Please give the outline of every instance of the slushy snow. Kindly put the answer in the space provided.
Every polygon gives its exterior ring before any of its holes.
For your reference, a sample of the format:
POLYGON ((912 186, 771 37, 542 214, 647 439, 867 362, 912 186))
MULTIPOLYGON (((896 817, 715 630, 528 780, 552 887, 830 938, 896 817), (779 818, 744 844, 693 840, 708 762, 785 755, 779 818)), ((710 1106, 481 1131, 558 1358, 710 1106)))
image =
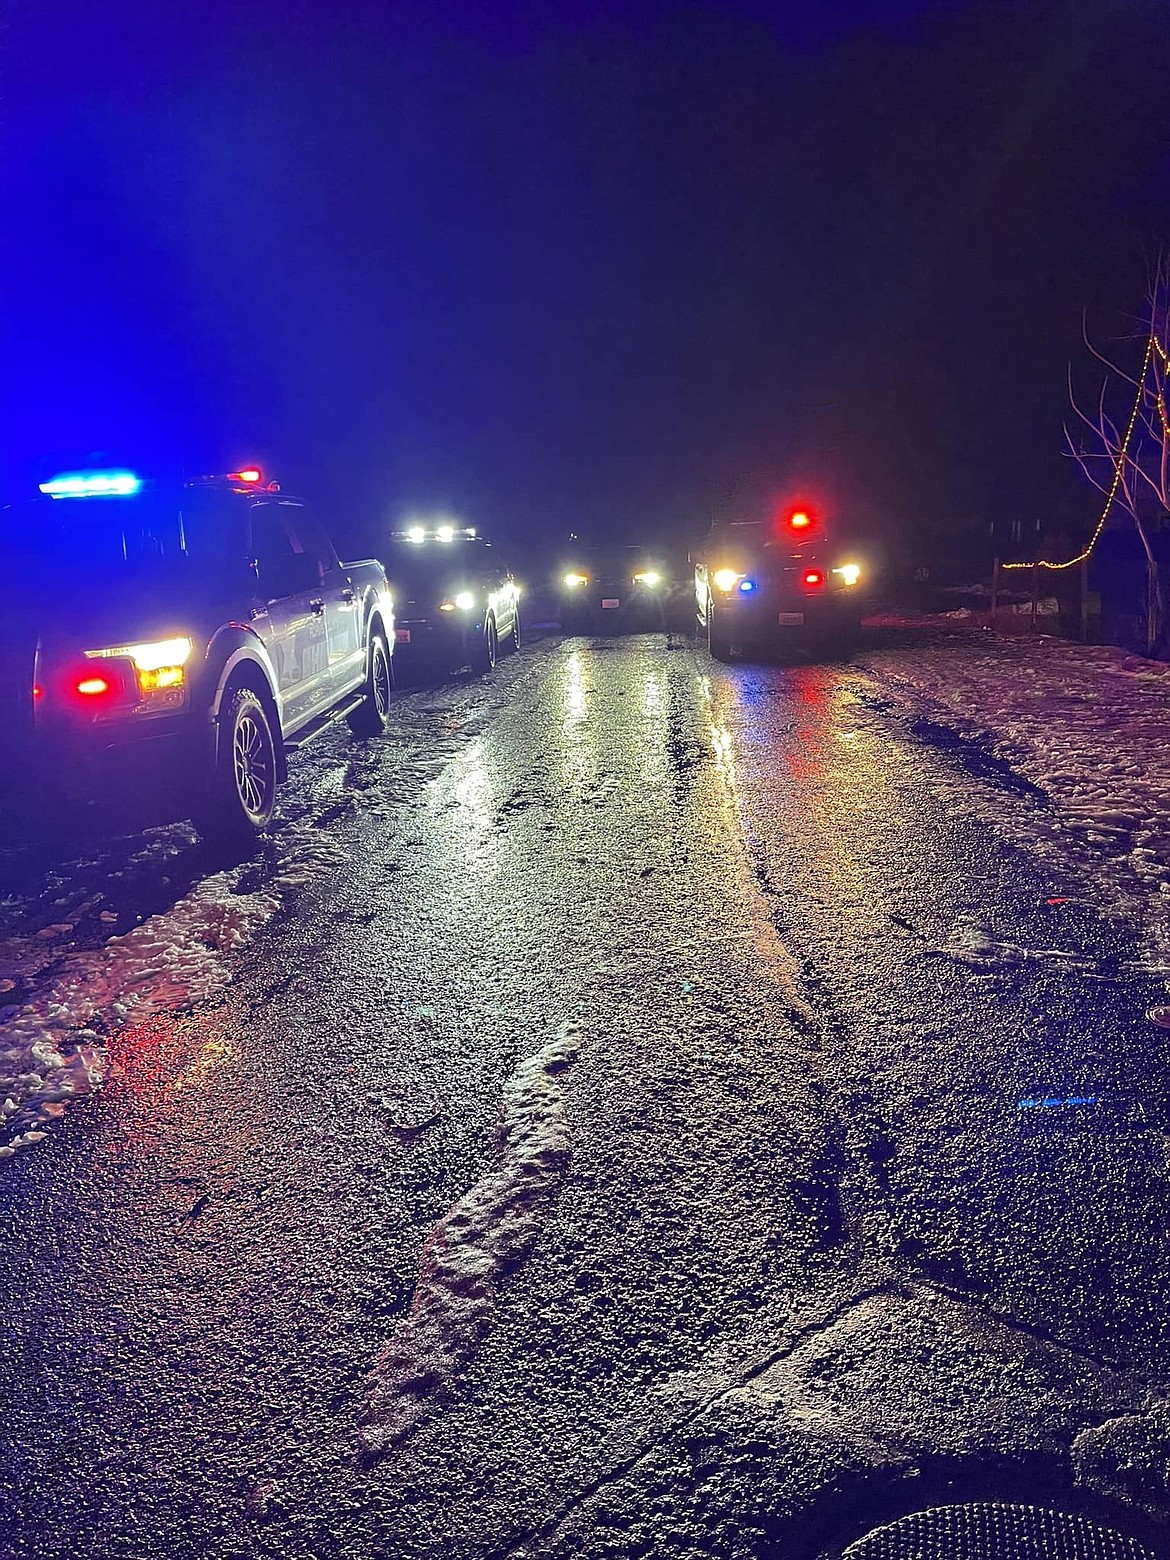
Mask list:
MULTIPOLYGON (((175 905, 122 936, 112 936, 100 948, 65 955, 57 972, 0 1029, 0 1159, 44 1138, 46 1125, 64 1112, 70 1101, 99 1087, 108 1065, 104 1038, 130 1022, 194 1007, 221 992, 230 978, 233 959, 280 910, 289 894, 340 863, 341 853, 312 827, 290 827, 279 834, 276 870, 260 890, 241 892, 240 881, 253 869, 249 862, 208 877, 175 905)), ((36 934, 24 963, 27 972, 45 968, 45 952, 54 943, 36 934)), ((63 935, 73 928, 63 925, 50 930, 63 935)))
POLYGON ((423 1251, 411 1307, 382 1351, 370 1377, 359 1439, 365 1458, 383 1453, 409 1435, 425 1414, 432 1395, 452 1381, 475 1350, 489 1319, 498 1282, 506 1265, 511 1266, 527 1253, 569 1161, 570 1139, 560 1075, 577 1058, 582 1036, 572 1025, 534 1055, 522 1061, 504 1088, 497 1137, 497 1163, 432 1227, 423 1251))
POLYGON ((1017 639, 976 632, 946 635, 916 647, 870 653, 864 661, 899 703, 984 745, 1045 794, 1056 826, 1068 841, 1091 847, 1103 899, 1136 919, 1156 961, 1170 963, 1170 667, 1111 647, 1085 646, 1046 636, 1017 639))

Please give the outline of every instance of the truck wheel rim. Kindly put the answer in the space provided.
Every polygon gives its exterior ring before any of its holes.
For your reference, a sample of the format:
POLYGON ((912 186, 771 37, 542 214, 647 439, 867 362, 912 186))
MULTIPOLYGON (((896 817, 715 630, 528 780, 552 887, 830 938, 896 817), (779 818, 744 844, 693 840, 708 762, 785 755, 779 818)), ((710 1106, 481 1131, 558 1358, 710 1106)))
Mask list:
POLYGON ((265 811, 271 795, 272 765, 265 734, 260 725, 250 714, 243 714, 237 722, 233 740, 233 765, 237 792, 244 807, 252 815, 258 817, 265 811))
POLYGON ((375 708, 379 717, 383 717, 388 713, 390 701, 390 680, 388 659, 379 641, 374 650, 373 671, 373 691, 375 708))

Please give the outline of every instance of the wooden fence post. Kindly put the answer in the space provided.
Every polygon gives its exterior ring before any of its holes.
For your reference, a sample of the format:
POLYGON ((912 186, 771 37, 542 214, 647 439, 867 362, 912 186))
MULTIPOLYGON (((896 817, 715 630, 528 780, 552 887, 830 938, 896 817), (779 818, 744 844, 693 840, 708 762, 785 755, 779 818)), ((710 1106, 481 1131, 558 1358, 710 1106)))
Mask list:
POLYGON ((1082 643, 1088 643, 1088 558, 1083 558, 1079 567, 1079 638, 1082 643))

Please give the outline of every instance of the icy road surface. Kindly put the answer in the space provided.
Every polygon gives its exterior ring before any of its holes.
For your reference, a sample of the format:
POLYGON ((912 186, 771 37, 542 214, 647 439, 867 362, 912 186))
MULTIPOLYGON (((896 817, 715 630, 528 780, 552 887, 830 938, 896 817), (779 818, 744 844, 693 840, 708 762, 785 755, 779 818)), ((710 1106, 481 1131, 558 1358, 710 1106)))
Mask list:
POLYGON ((463 677, 398 698, 389 735, 363 748, 337 731, 297 759, 280 830, 253 862, 212 862, 174 821, 109 844, 10 843, 3 857, 7 1157, 0 1164, 0 1554, 24 1557, 198 1557, 812 1556, 901 1511, 970 1494, 1078 1505, 1159 1543, 1167 1475, 1167 1096, 1163 1032, 1146 1015, 1165 1001, 1165 770, 1151 769, 1167 684, 1145 664, 946 635, 885 635, 846 666, 719 666, 690 643, 660 636, 536 643, 482 682, 463 677))

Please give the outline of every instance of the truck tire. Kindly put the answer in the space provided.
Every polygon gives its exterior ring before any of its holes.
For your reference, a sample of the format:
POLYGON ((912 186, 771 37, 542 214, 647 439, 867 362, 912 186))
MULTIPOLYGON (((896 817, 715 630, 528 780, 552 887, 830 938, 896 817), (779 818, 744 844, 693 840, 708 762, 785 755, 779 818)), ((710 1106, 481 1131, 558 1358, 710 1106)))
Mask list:
POLYGON ((498 634, 494 615, 489 613, 486 618, 482 635, 475 645, 471 660, 472 669, 478 673, 485 673, 494 670, 498 662, 499 654, 498 634))
POLYGON ((278 748, 271 717, 261 697, 251 687, 241 686, 228 691, 219 718, 219 742, 205 797, 194 818, 201 833, 210 839, 243 842, 261 832, 271 820, 279 781, 278 748))
POLYGON ((714 659, 725 661, 730 658, 731 642, 722 626, 718 623, 714 603, 709 599, 706 618, 708 649, 710 654, 714 659))
POLYGON ((347 719, 351 732, 357 737, 374 737, 384 732, 389 713, 390 698, 393 687, 393 671, 390 653, 385 635, 379 628, 371 632, 366 683, 362 703, 349 713, 347 719))

